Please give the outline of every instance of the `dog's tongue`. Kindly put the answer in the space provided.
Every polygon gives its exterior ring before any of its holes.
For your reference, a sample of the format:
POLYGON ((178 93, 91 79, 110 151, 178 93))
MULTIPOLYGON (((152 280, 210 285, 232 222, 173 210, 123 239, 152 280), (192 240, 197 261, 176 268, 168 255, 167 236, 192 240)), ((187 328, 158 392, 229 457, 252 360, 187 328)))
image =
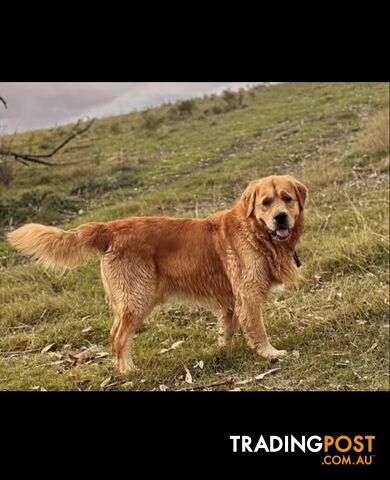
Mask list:
POLYGON ((278 229, 277 231, 276 229, 276 234, 281 238, 287 238, 289 235, 289 230, 287 229, 278 229))

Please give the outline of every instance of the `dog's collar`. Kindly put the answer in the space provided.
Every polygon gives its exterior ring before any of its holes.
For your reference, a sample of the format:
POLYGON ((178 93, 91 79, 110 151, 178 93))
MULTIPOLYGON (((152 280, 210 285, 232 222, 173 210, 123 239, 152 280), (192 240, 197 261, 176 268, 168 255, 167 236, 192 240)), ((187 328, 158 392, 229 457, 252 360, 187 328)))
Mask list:
POLYGON ((295 251, 294 250, 293 258, 295 263, 298 268, 301 266, 301 262, 297 252, 295 251))

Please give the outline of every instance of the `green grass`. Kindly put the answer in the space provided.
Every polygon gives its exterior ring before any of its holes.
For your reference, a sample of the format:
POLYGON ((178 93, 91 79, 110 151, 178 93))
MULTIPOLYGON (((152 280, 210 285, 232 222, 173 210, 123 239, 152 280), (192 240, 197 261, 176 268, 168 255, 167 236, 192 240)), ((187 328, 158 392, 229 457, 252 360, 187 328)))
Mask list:
MULTIPOLYGON (((235 386, 244 390, 389 390, 389 296, 388 292, 389 256, 389 209, 388 84, 308 83, 255 88, 238 96, 212 97, 97 121, 88 133, 72 142, 54 161, 71 164, 67 167, 13 166, 13 182, 0 188, 0 390, 43 388, 49 390, 99 389, 102 382, 111 376, 108 389, 147 390, 159 389, 178 390, 217 382, 246 380, 275 367, 279 369, 261 380, 235 386), (222 351, 217 345, 215 318, 202 308, 172 304, 157 307, 135 339, 134 359, 140 370, 122 379, 113 365, 108 337, 112 321, 100 282, 98 258, 62 276, 44 269, 20 255, 4 241, 6 230, 28 221, 62 225, 67 228, 93 220, 103 221, 132 215, 157 214, 200 217, 231 206, 250 180, 271 174, 293 174, 310 187, 306 229, 299 249, 305 279, 299 287, 270 298, 266 308, 266 326, 275 347, 289 350, 289 356, 273 364, 249 351, 241 334, 237 334, 232 351, 222 351), (161 350, 180 340, 185 341, 176 349, 161 355, 161 350), (186 383, 184 365, 191 371, 193 384, 186 383), (80 365, 76 356, 84 350, 86 362, 80 365), (45 354, 40 351, 51 343, 55 345, 45 354)), ((34 152, 49 150, 64 137, 70 127, 0 137, 0 144, 34 152)), ((235 383, 227 383, 214 389, 234 389, 235 383)))

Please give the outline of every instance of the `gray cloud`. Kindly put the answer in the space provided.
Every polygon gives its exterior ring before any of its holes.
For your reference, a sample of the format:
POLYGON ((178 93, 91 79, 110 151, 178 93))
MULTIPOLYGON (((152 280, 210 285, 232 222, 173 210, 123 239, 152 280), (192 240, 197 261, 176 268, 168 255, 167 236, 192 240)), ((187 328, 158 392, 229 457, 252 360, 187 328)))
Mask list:
POLYGON ((0 104, 0 133, 28 130, 53 126, 73 121, 85 117, 99 117, 127 113, 135 110, 158 105, 166 101, 172 101, 215 93, 219 93, 227 88, 234 90, 251 85, 259 84, 264 82, 121 82, 83 82, 60 82, 22 83, 0 82, 0 94, 8 103, 7 111, 0 104))

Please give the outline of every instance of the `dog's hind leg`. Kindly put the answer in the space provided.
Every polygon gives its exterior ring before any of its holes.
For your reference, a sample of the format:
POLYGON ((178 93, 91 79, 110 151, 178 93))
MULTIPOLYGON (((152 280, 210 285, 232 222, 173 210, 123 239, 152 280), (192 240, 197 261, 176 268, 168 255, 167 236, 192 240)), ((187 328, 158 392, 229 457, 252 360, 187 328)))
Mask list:
POLYGON ((234 334, 236 330, 238 325, 237 320, 235 316, 232 311, 226 310, 221 310, 217 316, 218 318, 218 342, 219 346, 224 347, 231 347, 234 334))
POLYGON ((109 279, 110 277, 108 272, 106 273, 105 271, 104 256, 101 261, 101 275, 102 283, 105 294, 105 298, 106 302, 111 309, 114 317, 114 322, 111 328, 110 333, 110 338, 112 343, 114 338, 119 327, 120 321, 120 317, 118 308, 114 299, 114 294, 110 286, 109 279))
POLYGON ((142 261, 138 258, 127 259, 119 258, 106 259, 103 265, 103 270, 105 289, 110 298, 115 320, 111 330, 112 349, 118 368, 122 374, 135 369, 131 354, 132 342, 135 334, 154 307, 158 302, 160 289, 154 263, 142 261))
POLYGON ((110 301, 110 302, 114 317, 114 322, 111 328, 110 333, 110 339, 112 343, 114 339, 118 330, 121 321, 121 317, 120 313, 113 302, 110 301))
POLYGON ((118 322, 112 342, 113 352, 116 358, 117 365, 121 373, 125 375, 128 371, 137 370, 132 360, 131 349, 133 338, 136 332, 141 325, 144 319, 140 315, 128 310, 126 310, 118 315, 118 322))
POLYGON ((141 326, 143 322, 157 303, 157 297, 155 291, 155 284, 146 285, 144 283, 133 286, 132 290, 133 298, 122 304, 124 306, 116 312, 116 319, 112 331, 112 346, 119 370, 123 374, 129 371, 136 369, 132 359, 131 348, 134 335, 141 326))

